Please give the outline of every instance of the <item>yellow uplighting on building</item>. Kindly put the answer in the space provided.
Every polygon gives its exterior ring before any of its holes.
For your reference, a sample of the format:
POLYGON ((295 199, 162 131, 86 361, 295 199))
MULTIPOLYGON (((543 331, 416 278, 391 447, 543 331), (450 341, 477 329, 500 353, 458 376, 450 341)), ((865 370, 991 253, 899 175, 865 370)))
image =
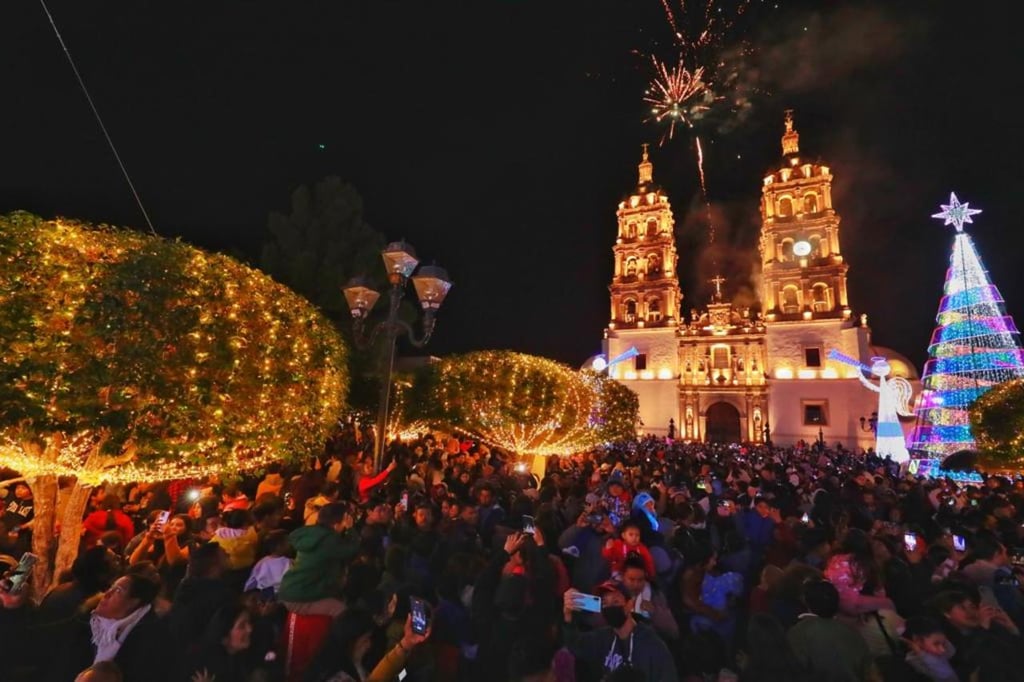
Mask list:
POLYGON ((797 375, 799 379, 813 379, 817 378, 817 372, 812 369, 799 369, 797 375))
POLYGON ((821 377, 827 379, 835 379, 839 377, 837 370, 833 368, 826 368, 822 370, 821 377))
POLYGON ((658 378, 664 380, 669 380, 673 377, 671 369, 664 367, 659 370, 658 374, 658 378))
POLYGON ((653 370, 643 370, 640 374, 641 379, 646 380, 650 380, 654 378, 654 374, 653 370))
POLYGON ((792 369, 786 368, 780 368, 775 371, 775 375, 774 375, 776 379, 792 379, 794 375, 792 369))

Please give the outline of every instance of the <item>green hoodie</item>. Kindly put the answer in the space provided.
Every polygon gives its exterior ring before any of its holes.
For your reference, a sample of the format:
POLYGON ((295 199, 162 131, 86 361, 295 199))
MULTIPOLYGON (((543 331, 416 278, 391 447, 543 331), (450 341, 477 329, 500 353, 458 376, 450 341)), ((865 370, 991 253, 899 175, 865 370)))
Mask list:
POLYGON ((358 535, 351 530, 341 534, 322 526, 315 525, 301 527, 289 534, 289 541, 298 554, 292 567, 284 574, 278 596, 281 601, 306 603, 337 596, 343 563, 356 556, 359 543, 358 535))

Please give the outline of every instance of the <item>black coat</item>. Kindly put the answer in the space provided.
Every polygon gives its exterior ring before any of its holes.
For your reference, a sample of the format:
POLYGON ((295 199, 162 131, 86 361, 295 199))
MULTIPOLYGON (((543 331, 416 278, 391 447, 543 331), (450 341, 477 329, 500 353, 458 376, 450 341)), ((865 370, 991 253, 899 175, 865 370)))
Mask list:
MULTIPOLYGON (((150 611, 139 621, 122 644, 114 660, 121 670, 124 682, 170 682, 173 657, 175 653, 173 642, 169 641, 166 626, 154 612, 150 611)), ((92 643, 92 633, 89 621, 90 614, 86 613, 73 619, 64 635, 53 642, 52 661, 45 679, 49 682, 72 682, 79 673, 92 665, 96 654, 96 648, 92 643)))

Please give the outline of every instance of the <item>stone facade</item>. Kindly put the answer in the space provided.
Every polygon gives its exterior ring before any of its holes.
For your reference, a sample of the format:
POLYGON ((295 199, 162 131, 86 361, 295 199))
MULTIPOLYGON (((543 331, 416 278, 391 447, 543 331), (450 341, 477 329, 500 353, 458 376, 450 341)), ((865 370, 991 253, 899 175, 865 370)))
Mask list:
POLYGON ((918 383, 914 367, 895 351, 872 346, 866 316, 854 317, 847 295, 847 266, 841 254, 839 216, 832 204, 830 167, 800 161, 799 136, 787 111, 781 167, 765 176, 762 188, 760 250, 761 314, 737 308, 725 300, 722 277, 715 277, 716 293, 704 310, 693 309, 687 321, 681 314, 672 213, 668 198, 653 182, 653 168, 645 145, 636 189, 619 204, 614 277, 610 287, 611 319, 604 336, 604 356, 613 362, 608 373, 638 393, 643 432, 665 435, 671 418, 678 437, 690 440, 761 442, 767 437, 780 444, 820 439, 850 447, 868 448, 875 438, 869 427, 877 396, 860 385, 856 368, 827 359, 833 349, 867 364, 873 355, 886 355, 897 374, 918 383), (633 352, 633 356, 615 364, 614 358, 633 352))

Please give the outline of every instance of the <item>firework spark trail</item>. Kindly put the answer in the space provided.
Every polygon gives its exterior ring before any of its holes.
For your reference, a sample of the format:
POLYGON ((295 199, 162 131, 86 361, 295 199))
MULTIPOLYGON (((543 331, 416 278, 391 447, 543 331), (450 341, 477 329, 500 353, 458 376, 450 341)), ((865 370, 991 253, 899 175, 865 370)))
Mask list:
POLYGON ((664 8, 668 22, 672 29, 674 35, 677 39, 681 38, 675 19, 668 0, 662 0, 662 4, 664 8))
POLYGON ((710 202, 708 197, 704 167, 704 158, 701 140, 698 134, 694 136, 696 144, 698 174, 700 182, 702 198, 704 202, 707 216, 709 237, 708 246, 714 245, 716 233, 714 224, 712 218, 712 212, 710 202))

